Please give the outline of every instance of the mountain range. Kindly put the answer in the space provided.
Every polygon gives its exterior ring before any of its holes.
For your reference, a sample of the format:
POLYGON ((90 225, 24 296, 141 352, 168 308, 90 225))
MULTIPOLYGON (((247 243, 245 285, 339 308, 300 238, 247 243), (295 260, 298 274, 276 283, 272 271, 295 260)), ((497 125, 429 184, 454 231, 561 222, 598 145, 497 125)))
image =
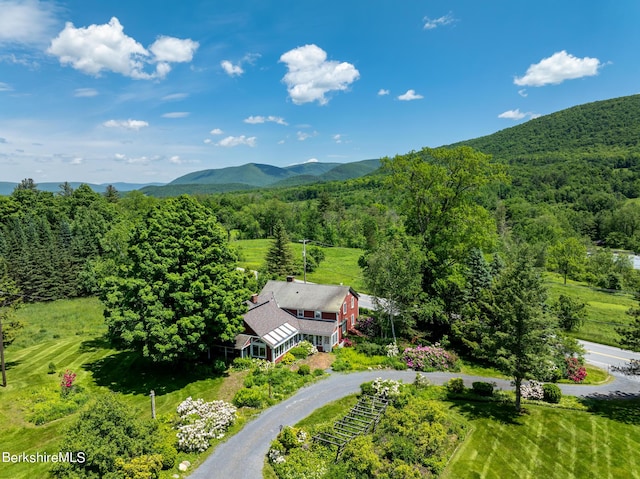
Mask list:
MULTIPOLYGON (((469 145, 480 151, 493 155, 496 160, 512 163, 573 159, 640 159, 640 94, 579 105, 534 119, 513 127, 504 129, 490 135, 464 141, 449 146, 469 145)), ((340 181, 361 177, 372 173, 380 167, 380 159, 369 159, 350 163, 332 163, 310 162, 284 167, 253 163, 238 166, 197 171, 180 177, 167 184, 147 184, 113 183, 116 189, 123 192, 138 189, 152 196, 172 196, 184 193, 191 194, 203 194, 260 188, 287 187, 321 182, 340 181)), ((0 195, 10 194, 17 184, 8 182, 0 182, 0 195)), ((38 188, 45 191, 59 191, 59 183, 39 183, 38 188)), ((104 192, 108 184, 89 184, 96 192, 104 192)), ((71 183, 75 189, 81 183, 71 183)))

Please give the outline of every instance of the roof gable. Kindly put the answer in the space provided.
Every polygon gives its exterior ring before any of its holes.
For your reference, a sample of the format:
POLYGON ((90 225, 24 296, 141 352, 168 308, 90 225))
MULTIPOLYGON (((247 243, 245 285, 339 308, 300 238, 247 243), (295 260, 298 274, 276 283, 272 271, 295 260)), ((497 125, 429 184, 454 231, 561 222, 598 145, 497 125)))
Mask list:
POLYGON ((348 295, 350 293, 357 297, 359 296, 348 286, 325 285, 310 283, 288 282, 269 280, 261 291, 262 296, 272 293, 277 303, 280 308, 295 310, 306 310, 332 312, 337 313, 348 295))

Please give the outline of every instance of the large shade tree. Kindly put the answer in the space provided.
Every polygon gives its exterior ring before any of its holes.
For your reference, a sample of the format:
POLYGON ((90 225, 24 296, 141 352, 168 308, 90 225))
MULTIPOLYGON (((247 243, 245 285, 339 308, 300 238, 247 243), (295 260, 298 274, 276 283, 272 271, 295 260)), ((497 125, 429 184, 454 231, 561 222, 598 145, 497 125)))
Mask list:
POLYGON ((383 159, 383 170, 388 173, 387 181, 400 203, 400 211, 404 215, 407 233, 415 237, 421 246, 425 259, 422 263, 420 273, 422 288, 426 294, 422 316, 423 320, 430 323, 429 330, 436 331, 439 325, 443 326, 440 334, 447 333, 447 319, 459 306, 462 295, 455 293, 460 290, 459 278, 462 265, 472 248, 490 250, 497 240, 496 222, 479 200, 484 187, 494 182, 507 181, 503 166, 491 161, 491 157, 466 146, 454 148, 425 148, 389 159, 383 159))
POLYGON ((106 278, 102 289, 101 298, 105 306, 105 316, 110 338, 118 347, 134 349, 157 362, 176 362, 199 357, 211 344, 230 341, 242 330, 242 316, 246 309, 244 302, 248 295, 242 273, 236 269, 236 256, 227 243, 226 232, 203 206, 190 197, 182 196, 164 202, 153 208, 130 236, 127 259, 120 267, 117 274, 106 278))

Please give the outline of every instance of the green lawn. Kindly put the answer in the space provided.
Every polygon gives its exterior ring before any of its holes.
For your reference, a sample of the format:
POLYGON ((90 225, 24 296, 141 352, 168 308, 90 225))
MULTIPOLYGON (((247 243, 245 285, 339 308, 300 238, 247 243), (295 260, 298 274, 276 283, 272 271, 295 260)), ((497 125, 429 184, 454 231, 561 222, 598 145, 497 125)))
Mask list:
MULTIPOLYGON (((307 274, 307 281, 326 284, 340 284, 349 285, 359 292, 366 292, 362 272, 357 262, 363 251, 359 249, 336 247, 323 248, 326 257, 315 272, 307 274)), ((264 266, 267 251, 273 240, 268 239, 259 239, 257 240, 240 240, 232 241, 231 245, 237 249, 240 257, 239 266, 248 269, 256 270, 264 266)), ((302 258, 302 243, 291 243, 292 250, 297 258, 302 258)))
MULTIPOLYGON (((222 377, 214 377, 153 368, 143 364, 130 353, 113 351, 102 337, 105 332, 101 304, 95 297, 47 303, 28 304, 18 311, 18 317, 25 325, 18 339, 4 351, 7 363, 7 387, 0 390, 0 450, 14 454, 44 452, 57 452, 65 430, 76 417, 77 413, 37 426, 27 420, 36 396, 44 390, 57 393, 60 379, 58 373, 70 369, 77 374, 76 384, 89 394, 110 390, 120 394, 122 399, 142 416, 150 417, 150 389, 156 392, 156 408, 159 415, 174 413, 177 405, 188 396, 199 397, 209 401, 223 396, 230 399, 231 393, 224 390, 225 382, 222 377), (48 374, 49 363, 55 363, 57 374, 48 374)), ((0 465, 0 478, 10 479, 45 477, 50 466, 42 463, 32 464, 0 465)), ((197 457, 183 455, 194 463, 197 457)), ((177 469, 164 474, 169 478, 177 469)))
POLYGON ((545 282, 548 288, 550 302, 555 301, 562 294, 580 300, 586 304, 587 318, 584 324, 577 333, 572 333, 576 338, 610 345, 619 346, 618 340, 619 336, 615 331, 616 326, 628 324, 632 318, 625 313, 630 307, 637 307, 637 303, 629 293, 612 293, 594 288, 582 283, 569 280, 565 286, 560 275, 547 272, 545 276, 545 282))
MULTIPOLYGON (((467 478, 490 479, 556 478, 560 479, 603 478, 640 478, 640 458, 637 451, 640 447, 640 430, 636 412, 634 420, 626 423, 618 420, 614 412, 621 403, 601 401, 601 411, 594 413, 527 405, 527 414, 516 418, 505 414, 503 405, 484 403, 456 403, 455 408, 468 418, 472 427, 472 432, 454 455, 442 476, 443 479, 462 479, 467 478)), ((628 405, 629 411, 636 410, 640 405, 637 401, 628 405)))

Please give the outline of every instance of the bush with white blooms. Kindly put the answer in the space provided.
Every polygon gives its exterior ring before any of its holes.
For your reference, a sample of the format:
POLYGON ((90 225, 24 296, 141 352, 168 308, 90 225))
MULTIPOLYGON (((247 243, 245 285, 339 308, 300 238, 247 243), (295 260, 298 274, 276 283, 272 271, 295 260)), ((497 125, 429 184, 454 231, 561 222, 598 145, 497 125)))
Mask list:
POLYGON ((176 408, 179 418, 177 428, 178 448, 186 452, 203 452, 209 447, 211 438, 222 438, 228 428, 236 418, 236 409, 232 404, 219 400, 206 402, 202 399, 193 400, 189 397, 176 408))

